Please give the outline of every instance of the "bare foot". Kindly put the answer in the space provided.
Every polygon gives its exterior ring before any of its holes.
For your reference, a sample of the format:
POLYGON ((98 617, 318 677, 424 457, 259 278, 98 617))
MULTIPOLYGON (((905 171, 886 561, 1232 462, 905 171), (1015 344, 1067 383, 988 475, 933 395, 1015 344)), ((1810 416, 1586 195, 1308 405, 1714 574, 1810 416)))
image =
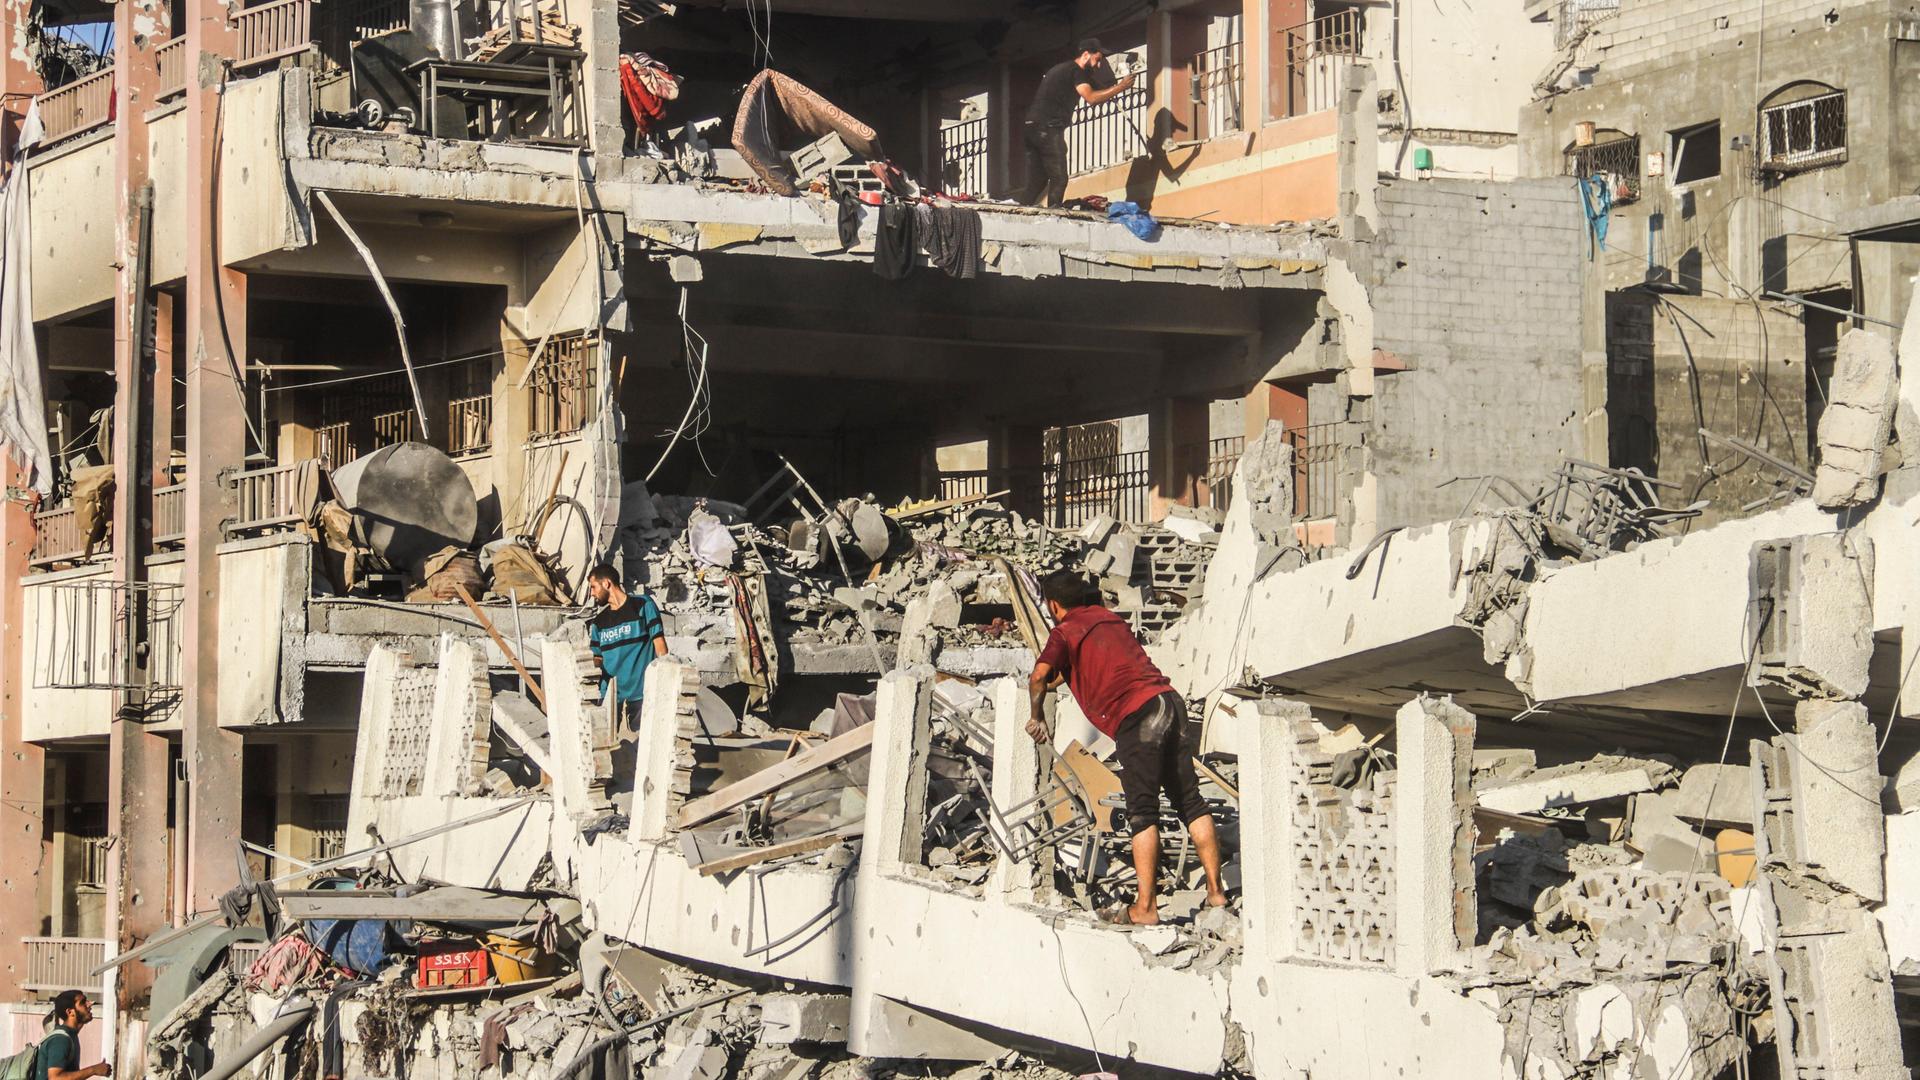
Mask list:
POLYGON ((1209 895, 1206 902, 1208 906, 1212 907, 1221 908, 1227 907, 1229 903, 1229 899, 1224 892, 1220 892, 1209 895))

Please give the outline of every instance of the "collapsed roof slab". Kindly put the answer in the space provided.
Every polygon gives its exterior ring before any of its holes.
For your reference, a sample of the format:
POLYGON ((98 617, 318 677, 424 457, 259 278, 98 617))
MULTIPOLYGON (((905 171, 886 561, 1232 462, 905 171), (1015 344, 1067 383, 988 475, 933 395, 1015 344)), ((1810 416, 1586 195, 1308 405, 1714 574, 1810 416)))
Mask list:
MULTIPOLYGON (((1124 281, 1157 281, 1231 288, 1317 288, 1327 254, 1325 238, 1312 227, 1238 227, 1163 222, 1156 240, 1140 240, 1122 225, 1092 216, 980 203, 983 276, 1025 278, 1061 277, 1124 281)), ((863 206, 857 241, 849 248, 839 244, 836 205, 832 201, 753 194, 689 184, 602 184, 603 206, 626 214, 631 235, 668 251, 773 255, 816 261, 871 262, 878 225, 878 209, 863 206)))
MULTIPOLYGON (((1906 662, 1894 654, 1910 636, 1899 633, 1914 616, 1914 586, 1920 575, 1910 536, 1916 505, 1883 503, 1859 519, 1819 510, 1809 499, 1776 510, 1675 538, 1646 543, 1628 552, 1553 570, 1529 590, 1524 633, 1524 664, 1509 668, 1536 701, 1611 705, 1725 716, 1732 705, 1757 632, 1748 613, 1752 551, 1759 542, 1843 531, 1851 521, 1857 538, 1872 542, 1871 611, 1858 613, 1877 640, 1866 699, 1877 707, 1889 704, 1906 662)), ((1741 715, 1760 717, 1760 702, 1749 692, 1741 700, 1741 715)))

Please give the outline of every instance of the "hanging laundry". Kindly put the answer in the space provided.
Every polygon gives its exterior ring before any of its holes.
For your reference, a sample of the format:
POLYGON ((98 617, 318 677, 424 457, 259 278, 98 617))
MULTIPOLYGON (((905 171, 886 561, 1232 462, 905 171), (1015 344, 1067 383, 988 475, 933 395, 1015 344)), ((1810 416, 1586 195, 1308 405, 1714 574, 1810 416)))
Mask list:
POLYGON ((853 248, 857 243, 859 226, 862 214, 857 191, 853 187, 830 179, 830 184, 837 207, 837 226, 839 243, 845 248, 853 248))
POLYGON ((919 245, 917 219, 912 207, 890 202, 881 205, 877 232, 874 259, 874 271, 881 277, 894 280, 902 279, 911 272, 919 245))
POLYGON ((922 204, 916 208, 917 226, 930 263, 953 277, 967 279, 976 278, 981 260, 981 221, 977 211, 955 207, 922 204))

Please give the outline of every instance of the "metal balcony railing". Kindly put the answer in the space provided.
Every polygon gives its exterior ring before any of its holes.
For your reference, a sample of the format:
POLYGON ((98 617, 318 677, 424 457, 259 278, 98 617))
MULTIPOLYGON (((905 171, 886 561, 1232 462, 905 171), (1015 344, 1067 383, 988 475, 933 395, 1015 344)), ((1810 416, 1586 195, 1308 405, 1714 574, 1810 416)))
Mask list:
POLYGON ((1196 113, 1194 138, 1208 140, 1243 130, 1242 105, 1242 43, 1235 41, 1198 53, 1191 62, 1191 94, 1196 113))
POLYGON ((157 98, 163 101, 184 93, 186 88, 186 40, 183 35, 168 40, 156 47, 154 54, 158 72, 157 98))
POLYGON ((88 972, 105 962, 108 942, 102 939, 59 937, 24 937, 27 953, 27 978, 23 981, 22 988, 33 992, 54 993, 70 989, 98 991, 101 985, 100 978, 88 976, 88 972))
POLYGON ((988 117, 961 121, 941 129, 942 168, 941 181, 943 190, 949 193, 985 194, 988 190, 988 117))
POLYGON ((99 128, 112 119, 114 76, 113 67, 108 67, 41 94, 36 97, 40 119, 44 129, 42 145, 48 145, 99 128))
POLYGON ((312 11, 314 0, 275 0, 270 3, 244 9, 232 18, 237 41, 235 68, 242 69, 262 65, 278 59, 305 51, 313 45, 312 11))
POLYGON ((1076 111, 1066 133, 1069 175, 1078 176, 1123 163, 1146 153, 1145 133, 1149 126, 1148 108, 1150 93, 1145 84, 1137 84, 1128 90, 1098 105, 1080 107, 1076 111))
POLYGON ((1364 44, 1362 9, 1352 7, 1278 32, 1277 44, 1287 72, 1276 90, 1276 112, 1285 117, 1304 115, 1335 107, 1346 69, 1361 57, 1364 44))

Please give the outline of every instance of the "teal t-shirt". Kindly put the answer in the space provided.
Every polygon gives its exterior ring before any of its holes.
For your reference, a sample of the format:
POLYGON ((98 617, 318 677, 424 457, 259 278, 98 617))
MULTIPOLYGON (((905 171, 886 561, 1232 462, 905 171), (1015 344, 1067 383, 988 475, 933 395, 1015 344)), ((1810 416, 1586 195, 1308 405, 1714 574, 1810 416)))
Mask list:
POLYGON ((32 1080, 47 1080, 49 1069, 78 1070, 79 1050, 76 1033, 63 1026, 56 1025, 52 1031, 39 1045, 32 1073, 32 1080))
POLYGON ((629 594, 623 607, 605 609, 594 617, 590 629, 590 642, 593 653, 600 658, 605 676, 602 685, 603 698, 606 691, 606 679, 612 680, 618 701, 637 702, 643 698, 645 670, 655 657, 655 640, 665 637, 659 608, 650 597, 629 594))

